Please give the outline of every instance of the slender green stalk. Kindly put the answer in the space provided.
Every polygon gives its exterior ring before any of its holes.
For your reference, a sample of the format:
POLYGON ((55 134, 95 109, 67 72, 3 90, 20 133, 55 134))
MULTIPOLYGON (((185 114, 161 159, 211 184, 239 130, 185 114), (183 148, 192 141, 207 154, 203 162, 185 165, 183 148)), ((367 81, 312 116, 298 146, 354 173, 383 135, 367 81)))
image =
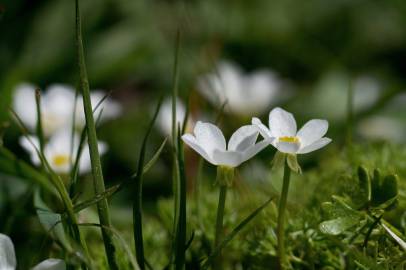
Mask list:
POLYGON ((290 174, 291 172, 286 159, 285 159, 282 193, 279 202, 278 216, 277 227, 277 238, 278 242, 277 251, 279 263, 279 269, 285 269, 286 261, 285 247, 284 243, 285 239, 285 216, 287 200, 290 180, 290 174))
MULTIPOLYGON (((98 146, 97 136, 90 97, 89 85, 87 75, 81 29, 81 18, 80 13, 79 0, 75 0, 76 10, 76 37, 77 53, 80 76, 80 87, 82 91, 88 139, 92 170, 94 185, 94 189, 96 196, 104 192, 105 188, 98 146)), ((99 201, 97 205, 100 223, 103 227, 101 229, 107 258, 110 269, 114 270, 118 269, 115 254, 116 250, 113 241, 113 233, 104 227, 111 227, 110 217, 107 199, 99 201)))
POLYGON ((221 185, 220 188, 218 204, 216 222, 215 236, 214 247, 217 247, 221 241, 223 237, 223 219, 224 215, 225 205, 227 190, 227 186, 225 185, 221 185))
POLYGON ((353 135, 354 119, 354 106, 353 101, 354 97, 353 88, 351 80, 350 81, 348 86, 347 105, 347 145, 350 149, 352 146, 353 135))
POLYGON ((176 231, 175 242, 175 269, 180 270, 184 269, 185 263, 186 241, 186 183, 186 179, 184 163, 183 148, 180 134, 180 130, 178 130, 178 136, 177 140, 178 150, 178 157, 179 185, 179 203, 177 227, 176 231))
POLYGON ((41 110, 41 95, 39 89, 36 89, 35 93, 36 105, 37 117, 36 132, 39 140, 40 152, 43 153, 44 149, 44 136, 42 123, 41 110))
POLYGON ((159 101, 155 112, 152 120, 150 123, 142 143, 138 162, 137 173, 135 179, 135 192, 136 196, 133 202, 133 221, 134 239, 136 254, 137 261, 140 269, 144 270, 145 268, 146 262, 144 254, 143 236, 142 221, 142 189, 144 169, 144 165, 145 155, 148 138, 151 132, 160 109, 162 102, 162 96, 159 101))
MULTIPOLYGON (((172 99, 172 154, 173 160, 172 183, 172 187, 174 199, 174 214, 173 227, 172 231, 174 236, 176 236, 177 224, 179 217, 178 208, 179 210, 179 184, 180 186, 179 168, 177 156, 178 149, 177 148, 177 132, 178 134, 177 125, 177 112, 176 107, 178 93, 179 81, 179 62, 180 40, 180 32, 178 31, 176 36, 176 40, 174 57, 173 76, 172 99)), ((176 255, 176 247, 173 243, 172 248, 171 256, 172 254, 171 261, 176 255)), ((174 244, 176 241, 176 239, 172 239, 174 244)))
MULTIPOLYGON (((220 187, 218 204, 216 222, 215 232, 214 249, 218 247, 221 242, 223 238, 223 219, 224 215, 225 205, 227 190, 227 185, 221 184, 220 187)), ((221 254, 220 252, 216 258, 215 257, 214 264, 214 269, 221 269, 222 267, 221 268, 222 262, 221 254)))

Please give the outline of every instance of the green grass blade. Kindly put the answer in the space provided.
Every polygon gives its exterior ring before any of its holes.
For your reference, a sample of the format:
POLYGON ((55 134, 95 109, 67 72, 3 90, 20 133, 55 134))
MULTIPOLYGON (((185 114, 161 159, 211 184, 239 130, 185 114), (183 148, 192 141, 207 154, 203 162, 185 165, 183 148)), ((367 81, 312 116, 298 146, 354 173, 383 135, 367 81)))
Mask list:
POLYGON ((179 182, 179 188, 178 192, 179 196, 179 209, 176 211, 180 214, 178 216, 177 225, 175 239, 175 269, 180 270, 184 269, 185 262, 186 242, 186 178, 184 162, 183 147, 181 137, 180 126, 178 130, 177 147, 178 151, 177 156, 178 160, 179 182))
MULTIPOLYGON (((177 222, 179 213, 177 211, 179 208, 179 174, 177 160, 177 122, 176 115, 178 90, 179 86, 179 66, 180 40, 180 32, 178 29, 176 36, 174 58, 173 75, 172 98, 172 161, 173 159, 172 168, 173 168, 172 175, 172 188, 174 199, 174 216, 172 232, 174 237, 176 234, 177 222)), ((172 244, 171 261, 175 256, 175 246, 172 244)), ((173 239, 173 243, 175 243, 175 239, 173 239)))
POLYGON ((35 91, 36 108, 37 114, 37 118, 36 131, 38 139, 39 139, 40 150, 43 154, 44 148, 44 136, 42 124, 41 101, 41 96, 40 91, 41 90, 37 89, 35 91))
POLYGON ((55 188, 51 185, 46 176, 39 172, 34 168, 27 163, 22 160, 18 159, 14 154, 4 147, 0 146, 0 171, 7 174, 21 177, 39 185, 45 190, 55 195, 57 195, 55 188))
POLYGON ((263 204, 254 211, 246 218, 235 227, 224 239, 214 250, 209 256, 205 262, 202 267, 202 269, 206 269, 211 265, 213 261, 220 253, 223 248, 232 240, 233 240, 236 235, 253 219, 274 199, 270 198, 263 204))
POLYGON ((147 143, 149 136, 159 112, 160 108, 162 104, 162 96, 159 101, 155 112, 153 118, 150 123, 146 133, 143 140, 138 162, 137 173, 135 180, 135 198, 133 202, 133 219, 134 239, 136 254, 137 261, 141 269, 144 270, 145 268, 145 261, 143 240, 142 223, 142 181, 145 155, 147 143))
MULTIPOLYGON (((98 202, 103 199, 106 199, 111 196, 123 189, 125 186, 132 182, 131 180, 137 176, 136 172, 132 177, 132 178, 125 181, 119 184, 113 186, 109 188, 103 193, 96 196, 90 199, 76 205, 75 206, 73 211, 78 212, 97 203, 98 202)), ((167 139, 165 139, 157 151, 144 167, 143 171, 143 175, 144 174, 149 171, 149 170, 155 163, 158 159, 167 141, 167 139)))
POLYGON ((43 154, 35 145, 32 141, 28 134, 27 130, 22 121, 16 113, 11 109, 9 109, 10 112, 14 117, 18 126, 19 126, 23 134, 31 144, 35 150, 41 162, 43 167, 48 174, 49 178, 54 186, 58 192, 61 199, 65 207, 66 213, 68 218, 67 221, 68 225, 72 230, 73 236, 77 242, 81 245, 89 262, 90 262, 90 258, 87 247, 86 243, 82 237, 79 229, 77 225, 77 219, 73 210, 73 204, 70 198, 63 182, 59 175, 55 173, 49 164, 46 158, 43 154))
MULTIPOLYGON (((101 164, 98 148, 98 144, 95 123, 93 116, 88 79, 87 75, 84 52, 82 37, 81 22, 79 0, 75 0, 76 14, 76 41, 78 62, 80 77, 80 87, 83 97, 83 102, 86 121, 89 148, 92 170, 94 185, 94 190, 96 195, 103 193, 105 188, 101 164)), ((113 241, 112 232, 105 228, 111 226, 110 214, 107 200, 100 200, 97 205, 100 223, 104 226, 101 229, 106 253, 110 269, 115 270, 118 268, 115 256, 115 249, 113 241)))

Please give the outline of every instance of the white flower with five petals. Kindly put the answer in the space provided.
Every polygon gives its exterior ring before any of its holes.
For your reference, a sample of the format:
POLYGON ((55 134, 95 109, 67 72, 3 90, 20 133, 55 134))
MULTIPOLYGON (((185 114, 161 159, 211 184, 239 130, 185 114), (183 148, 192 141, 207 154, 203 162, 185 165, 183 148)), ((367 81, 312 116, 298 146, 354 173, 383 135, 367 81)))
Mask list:
MULTIPOLYGON (((78 134, 74 134, 73 143, 73 147, 71 146, 72 140, 71 131, 68 129, 62 129, 51 136, 44 147, 44 155, 51 168, 58 173, 69 173, 71 166, 71 161, 75 159, 78 150, 80 139, 78 134), (73 157, 71 155, 72 151, 73 157)), ((39 149, 39 139, 34 136, 29 136, 29 138, 25 137, 20 137, 20 144, 30 155, 32 162, 36 165, 40 165, 41 162, 36 149, 39 149)), ((79 172, 84 173, 89 172, 91 168, 90 156, 87 142, 85 142, 81 155, 79 165, 79 172)), ((105 152, 107 147, 105 143, 99 141, 98 145, 100 154, 105 152)))
POLYGON ((227 145, 222 132, 218 127, 210 123, 206 123, 198 121, 195 126, 194 131, 194 135, 190 134, 184 134, 182 137, 183 141, 202 156, 206 160, 214 165, 230 167, 236 167, 251 158, 264 148, 269 144, 266 140, 257 143, 258 131, 255 126, 249 125, 240 127, 231 137, 227 145))
MULTIPOLYGON (((14 246, 10 238, 6 235, 0 233, 0 270, 15 270, 17 265, 15 253, 14 246)), ((32 268, 32 270, 66 270, 66 265, 63 260, 51 258, 43 261, 37 265, 32 268)))
POLYGON ((328 127, 328 122, 325 120, 316 119, 308 121, 298 132, 296 122, 294 116, 290 113, 280 108, 274 108, 269 115, 269 129, 257 118, 252 118, 252 124, 258 127, 258 129, 262 136, 281 152, 291 154, 305 154, 319 149, 330 143, 331 139, 323 136, 327 133, 328 127))

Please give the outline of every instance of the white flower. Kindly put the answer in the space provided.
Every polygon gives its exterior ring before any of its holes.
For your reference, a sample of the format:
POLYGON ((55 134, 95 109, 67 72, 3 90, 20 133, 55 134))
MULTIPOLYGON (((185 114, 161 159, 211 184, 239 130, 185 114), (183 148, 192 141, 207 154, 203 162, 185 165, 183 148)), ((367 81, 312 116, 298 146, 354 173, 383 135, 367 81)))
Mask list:
MULTIPOLYGON (((171 135, 172 129, 172 100, 171 98, 167 98, 163 103, 160 109, 156 122, 157 126, 162 133, 163 135, 167 136, 171 135)), ((178 126, 180 124, 182 129, 182 127, 186 112, 185 106, 181 100, 177 98, 176 105, 176 121, 178 126)), ((187 126, 191 124, 192 121, 189 118, 188 121, 187 126)))
POLYGON ((297 127, 296 122, 292 114, 280 108, 275 108, 270 112, 269 119, 269 129, 257 118, 252 118, 252 124, 257 126, 262 136, 281 152, 292 154, 305 154, 319 149, 331 142, 331 139, 323 137, 327 132, 328 128, 328 122, 325 120, 314 119, 309 121, 297 132, 297 127))
POLYGON ((271 103, 275 102, 276 98, 280 96, 280 83, 275 74, 268 70, 260 70, 246 76, 235 64, 223 61, 219 63, 216 72, 205 75, 198 80, 198 89, 213 105, 220 106, 227 102, 226 108, 233 113, 244 115, 248 115, 254 113, 259 114, 268 109, 271 103))
MULTIPOLYGON (((75 100, 74 90, 69 86, 58 84, 49 86, 47 90, 41 97, 41 116, 43 132, 45 136, 49 136, 58 130, 67 125, 71 122, 74 105, 74 98, 75 100)), ((37 114, 35 96, 35 86, 28 84, 21 84, 16 88, 14 98, 14 109, 25 125, 31 130, 35 130, 37 122, 37 114)))
MULTIPOLYGON (((0 270, 15 270, 17 265, 15 253, 14 246, 10 238, 6 235, 0 233, 0 270)), ((66 270, 66 265, 64 261, 59 259, 51 259, 53 258, 42 261, 31 270, 66 270)))
POLYGON ((215 165, 231 167, 236 167, 238 166, 252 157, 267 146, 268 142, 266 140, 256 143, 259 131, 252 125, 243 126, 236 131, 231 137, 228 143, 228 148, 226 145, 226 141, 220 129, 215 125, 198 121, 195 126, 194 131, 194 135, 190 134, 184 134, 182 137, 183 141, 187 144, 209 162, 215 165))
MULTIPOLYGON (((62 129, 51 136, 44 147, 44 155, 50 166, 56 173, 68 173, 71 168, 71 160, 75 160, 80 140, 79 135, 74 134, 73 143, 73 147, 71 150, 71 145, 72 141, 71 132, 69 129, 62 129), (71 152, 73 148, 73 157, 71 157, 71 152)), ((38 137, 30 136, 31 143, 27 137, 20 137, 20 145, 29 152, 32 162, 36 165, 40 165, 41 163, 35 148, 39 149, 39 142, 38 137)), ((91 168, 90 156, 87 141, 85 143, 80 160, 79 167, 81 173, 89 172, 91 168)), ((107 147, 103 142, 99 142, 99 150, 100 154, 104 153, 107 147)))
MULTIPOLYGON (((48 87, 45 92, 41 94, 41 118, 44 135, 48 137, 59 130, 66 127, 71 126, 73 118, 73 114, 75 107, 75 91, 71 86, 60 84, 55 84, 48 87)), ((25 125, 31 130, 35 130, 37 123, 37 113, 35 97, 35 86, 25 83, 17 86, 14 96, 14 109, 25 125)), ((102 120, 110 119, 116 117, 121 111, 121 107, 117 102, 106 99, 101 105, 95 113, 97 117, 103 108, 102 120)), ((85 124, 85 120, 82 98, 79 94, 76 104, 76 116, 75 123, 77 127, 82 128, 85 124)), ((103 92, 99 91, 91 91, 91 97, 92 107, 95 108, 98 103, 104 96, 103 92)))

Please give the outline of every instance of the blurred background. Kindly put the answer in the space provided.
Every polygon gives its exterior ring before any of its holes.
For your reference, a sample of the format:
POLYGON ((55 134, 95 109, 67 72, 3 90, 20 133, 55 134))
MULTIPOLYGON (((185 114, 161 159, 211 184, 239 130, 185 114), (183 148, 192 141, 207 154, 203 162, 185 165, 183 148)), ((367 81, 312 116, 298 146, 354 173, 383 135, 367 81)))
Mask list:
MULTIPOLYGON (((223 103, 227 101, 219 122, 227 138, 241 125, 250 123, 251 117, 256 116, 267 122, 268 114, 273 107, 280 106, 294 113, 300 126, 312 118, 326 118, 330 124, 329 137, 334 139, 334 149, 340 149, 346 141, 404 143, 406 139, 406 77, 406 2, 397 0, 378 1, 358 0, 311 0, 305 1, 283 0, 222 1, 214 0, 194 1, 156 0, 82 0, 83 34, 90 87, 112 93, 109 98, 122 104, 122 113, 117 117, 99 126, 99 138, 108 144, 108 151, 103 158, 106 182, 110 185, 123 181, 135 172, 141 141, 158 99, 162 95, 170 97, 172 91, 176 34, 180 31, 179 84, 179 111, 190 110, 188 130, 192 130, 195 120, 215 122, 223 103)), ((75 87, 79 81, 75 49, 74 26, 74 1, 58 0, 2 1, 0 6, 0 103, 4 109, 10 105, 17 84, 28 82, 46 90, 49 85, 61 83, 75 87)), ((144 179, 145 206, 154 211, 157 199, 171 196, 171 148, 166 147, 159 161, 144 179)), ((152 156, 165 137, 169 136, 170 110, 164 106, 148 145, 148 157, 152 156)), ((262 182, 273 153, 271 148, 260 153, 260 158, 242 167, 241 173, 262 182)), ((29 157, 17 143, 21 132, 14 124, 5 132, 4 145, 29 162, 29 157)), ((124 211, 133 195, 130 190, 125 190, 112 200, 119 220, 132 213, 124 211)), ((311 168, 327 155, 321 151, 301 158, 304 168, 311 168)), ((187 167, 190 178, 195 178, 198 161, 197 155, 187 149, 187 167)), ((14 209, 10 203, 0 203, 1 221, 14 209)), ((206 165, 210 181, 214 182, 214 169, 206 165)), ((0 228, 5 229, 6 223, 0 222, 0 228)))

